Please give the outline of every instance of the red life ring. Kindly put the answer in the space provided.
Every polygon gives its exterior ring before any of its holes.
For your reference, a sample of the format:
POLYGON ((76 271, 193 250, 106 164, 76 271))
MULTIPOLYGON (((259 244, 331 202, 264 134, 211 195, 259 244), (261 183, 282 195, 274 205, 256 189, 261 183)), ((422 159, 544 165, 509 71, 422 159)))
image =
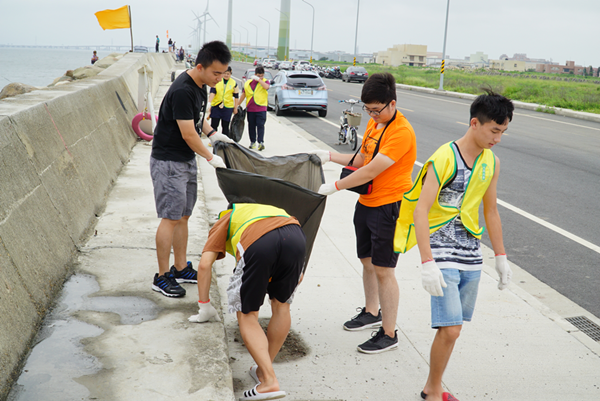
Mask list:
MULTIPOLYGON (((151 141, 153 139, 153 135, 150 135, 145 133, 141 130, 139 126, 140 122, 144 119, 148 119, 148 121, 151 117, 150 113, 139 113, 133 118, 132 123, 132 127, 135 133, 142 139, 147 141, 151 141)), ((154 119, 158 120, 158 116, 156 114, 154 119)))

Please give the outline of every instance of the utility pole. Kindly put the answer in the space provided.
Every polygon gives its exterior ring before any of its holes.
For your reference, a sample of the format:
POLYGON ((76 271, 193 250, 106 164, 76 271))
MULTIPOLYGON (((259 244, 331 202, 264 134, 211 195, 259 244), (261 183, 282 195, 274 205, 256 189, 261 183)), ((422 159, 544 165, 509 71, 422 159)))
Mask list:
POLYGON ((358 0, 357 9, 357 15, 356 24, 355 35, 354 54, 355 59, 357 55, 357 40, 358 28, 359 14, 360 4, 360 0, 358 0))
POLYGON ((267 54, 267 58, 270 58, 270 23, 268 20, 261 16, 258 16, 262 19, 265 20, 268 24, 268 39, 267 54))
POLYGON ((227 30, 226 44, 231 50, 232 46, 232 4, 233 0, 229 0, 228 9, 227 30))
POLYGON ((314 26, 315 14, 315 10, 313 6, 305 0, 301 0, 304 2, 310 6, 312 6, 311 7, 313 11, 312 28, 311 41, 311 45, 310 62, 312 65, 313 44, 314 36, 314 26))
POLYGON ((447 9, 446 14, 445 31, 444 36, 443 53, 441 65, 440 82, 438 90, 444 90, 443 87, 444 73, 445 65, 446 43, 447 32, 448 22, 449 6, 450 0, 447 0, 447 9))
POLYGON ((258 26, 251 22, 247 22, 250 24, 254 26, 256 30, 256 34, 255 49, 255 59, 258 59, 257 55, 258 45, 258 26))

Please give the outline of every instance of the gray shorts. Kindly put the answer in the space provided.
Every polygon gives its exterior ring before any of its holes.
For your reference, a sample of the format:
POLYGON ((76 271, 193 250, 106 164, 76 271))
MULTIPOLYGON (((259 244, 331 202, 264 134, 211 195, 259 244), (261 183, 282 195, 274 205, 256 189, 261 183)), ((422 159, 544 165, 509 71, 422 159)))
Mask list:
POLYGON ((158 217, 173 220, 178 220, 185 216, 191 216, 194 207, 197 199, 197 166, 195 157, 188 162, 168 161, 160 160, 150 157, 150 170, 154 188, 155 203, 158 217))

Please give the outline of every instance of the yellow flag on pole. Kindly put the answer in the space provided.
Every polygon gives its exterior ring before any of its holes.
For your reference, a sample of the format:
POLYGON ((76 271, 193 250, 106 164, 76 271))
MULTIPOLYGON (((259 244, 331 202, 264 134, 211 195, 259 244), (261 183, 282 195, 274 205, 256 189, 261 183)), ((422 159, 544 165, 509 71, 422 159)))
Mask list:
POLYGON ((110 29, 116 29, 129 28, 131 27, 129 10, 127 5, 117 9, 111 10, 110 9, 101 11, 95 13, 99 23, 103 30, 110 29))

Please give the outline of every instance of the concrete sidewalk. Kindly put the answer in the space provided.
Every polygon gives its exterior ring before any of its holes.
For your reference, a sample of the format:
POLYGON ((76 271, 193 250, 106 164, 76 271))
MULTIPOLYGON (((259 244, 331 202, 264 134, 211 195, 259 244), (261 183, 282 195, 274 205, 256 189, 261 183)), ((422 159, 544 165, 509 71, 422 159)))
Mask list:
MULTIPOLYGON (((356 346, 369 338, 371 331, 353 332, 344 331, 341 324, 356 314, 355 308, 364 306, 362 282, 362 266, 356 256, 352 217, 358 195, 347 191, 330 195, 305 278, 292 305, 292 334, 303 341, 308 351, 306 356, 293 358, 286 351, 286 359, 274 365, 283 391, 287 391, 289 400, 417 400, 428 375, 429 350, 435 332, 430 327, 429 295, 421 287, 419 254, 416 248, 399 258, 396 274, 400 288, 400 303, 398 318, 399 349, 375 355, 357 353, 356 346)), ((487 265, 481 280, 479 296, 473 322, 466 324, 456 347, 445 376, 446 388, 461 400, 561 400, 590 399, 600 396, 600 346, 527 293, 514 284, 506 291, 498 291, 492 250, 485 248, 484 257, 487 265)), ((299 153, 316 148, 335 150, 284 120, 269 114, 267 121, 264 156, 299 153)), ((235 316, 225 315, 225 321, 236 397, 254 384, 247 372, 253 361, 240 342, 235 316)), ((217 188, 214 172, 203 162, 201 169, 210 217, 215 215, 227 204, 217 188)), ((217 268, 219 291, 224 295, 233 266, 233 258, 224 266, 217 268)), ((324 168, 327 183, 339 179, 341 166, 328 162, 324 168)), ((535 279, 514 265, 516 282, 535 279)), ((269 317, 268 303, 264 304, 264 316, 269 317)), ((226 311, 226 298, 222 297, 222 308, 226 311)), ((245 136, 240 143, 247 146, 249 142, 245 136)))
MULTIPOLYGON (((136 297, 151 301, 154 306, 153 318, 132 324, 124 323, 117 314, 86 310, 79 311, 76 318, 103 328, 103 334, 85 340, 85 350, 103 363, 101 372, 76 379, 91 391, 90 400, 232 400, 254 385, 247 369, 254 363, 241 341, 235 315, 223 314, 223 323, 189 323, 186 318, 197 311, 196 285, 184 284, 188 295, 180 299, 169 299, 151 290, 152 277, 157 270, 154 239, 157 224, 149 168, 150 147, 140 141, 134 148, 129 162, 120 175, 96 228, 96 234, 81 250, 80 271, 96 276, 100 289, 91 297, 136 297)), ((344 331, 341 324, 356 314, 355 308, 363 306, 362 267, 356 256, 352 220, 357 194, 346 191, 330 195, 305 278, 292 303, 292 341, 286 344, 275 366, 282 390, 287 391, 287 400, 417 400, 428 373, 429 348, 435 332, 430 327, 429 296, 421 287, 419 258, 416 249, 400 257, 396 271, 400 292, 398 319, 399 349, 372 356, 358 353, 355 347, 369 338, 372 331, 352 332, 344 331)), ((497 290, 492 254, 485 248, 484 256, 487 266, 482 276, 478 302, 473 322, 465 325, 444 378, 447 388, 460 400, 538 401, 593 399, 600 397, 600 346, 520 287, 518 282, 534 280, 515 265, 515 283, 506 291, 497 290)), ((210 226, 227 203, 217 184, 214 169, 199 157, 199 199, 190 222, 188 257, 196 266, 210 226)), ((269 113, 266 128, 264 156, 300 153, 316 148, 329 149, 325 144, 288 122, 269 113)), ((233 256, 216 263, 211 296, 214 306, 227 310, 225 291, 234 266, 233 256)), ((341 166, 328 163, 324 167, 327 183, 338 179, 341 166)), ((159 104, 170 82, 166 79, 155 104, 159 104)), ((264 303, 261 318, 270 316, 268 302, 264 303)), ((250 145, 246 134, 240 144, 250 145)))

